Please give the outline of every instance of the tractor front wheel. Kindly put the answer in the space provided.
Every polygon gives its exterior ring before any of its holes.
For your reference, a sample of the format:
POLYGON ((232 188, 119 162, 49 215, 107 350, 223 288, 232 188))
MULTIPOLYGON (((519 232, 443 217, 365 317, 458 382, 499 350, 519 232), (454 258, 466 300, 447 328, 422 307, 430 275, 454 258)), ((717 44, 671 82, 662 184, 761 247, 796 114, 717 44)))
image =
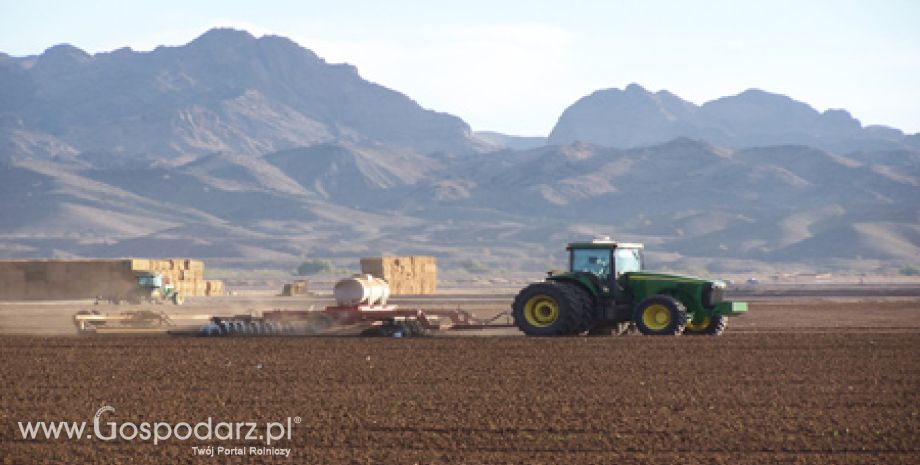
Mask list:
POLYGON ((679 335, 684 331, 688 319, 685 306, 678 300, 668 295, 656 295, 647 298, 638 304, 634 313, 634 322, 641 333, 647 335, 679 335))
POLYGON ((512 306, 512 315, 516 325, 525 334, 535 336, 548 336, 575 335, 584 331, 590 325, 590 314, 592 302, 588 293, 576 284, 566 283, 543 282, 532 284, 523 289, 516 297, 512 306))
POLYGON ((684 334, 691 335, 710 335, 717 336, 722 334, 727 326, 728 318, 723 315, 711 315, 703 318, 703 320, 698 323, 689 322, 684 330, 684 334))
POLYGON ((174 304, 177 305, 181 305, 184 303, 185 299, 183 295, 177 292, 173 294, 172 299, 174 304))

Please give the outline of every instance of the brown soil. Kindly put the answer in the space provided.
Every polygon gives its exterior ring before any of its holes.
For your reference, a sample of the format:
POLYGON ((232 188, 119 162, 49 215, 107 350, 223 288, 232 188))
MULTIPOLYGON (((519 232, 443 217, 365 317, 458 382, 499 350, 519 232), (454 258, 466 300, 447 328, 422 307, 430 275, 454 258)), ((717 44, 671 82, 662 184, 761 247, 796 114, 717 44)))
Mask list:
POLYGON ((517 337, 438 337, 421 339, 281 338, 62 337, 0 336, 0 357, 4 360, 0 386, 0 463, 312 463, 753 463, 892 464, 920 462, 920 304, 915 299, 755 301, 749 315, 734 319, 724 337, 628 337, 545 339, 517 337), (299 415, 304 421, 294 426, 292 439, 279 441, 277 447, 292 448, 292 457, 201 457, 192 454, 191 445, 262 446, 260 442, 125 441, 21 439, 17 421, 88 421, 102 404, 117 408, 107 419, 120 422, 189 421, 278 421, 299 415))

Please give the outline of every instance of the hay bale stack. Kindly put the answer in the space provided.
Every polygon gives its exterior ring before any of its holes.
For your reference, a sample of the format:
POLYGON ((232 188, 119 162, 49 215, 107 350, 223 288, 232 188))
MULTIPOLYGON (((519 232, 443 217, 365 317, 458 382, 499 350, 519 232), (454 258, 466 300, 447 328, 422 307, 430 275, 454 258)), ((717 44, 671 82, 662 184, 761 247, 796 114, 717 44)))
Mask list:
POLYGON ((435 256, 384 256, 380 257, 361 258, 360 262, 362 274, 369 274, 386 281, 390 287, 391 295, 420 295, 436 293, 437 283, 437 269, 435 256))
POLYGON ((204 279, 204 265, 203 261, 181 258, 171 259, 132 259, 131 263, 133 272, 146 272, 162 274, 166 282, 174 285, 180 294, 187 296, 212 296, 225 294, 222 281, 204 279))
POLYGON ((205 283, 206 283, 205 294, 203 295, 210 296, 220 296, 225 295, 224 285, 223 281, 219 280, 206 280, 205 283))
POLYGON ((295 296, 306 295, 308 291, 308 284, 306 280, 300 280, 284 284, 282 290, 281 295, 290 297, 295 296))

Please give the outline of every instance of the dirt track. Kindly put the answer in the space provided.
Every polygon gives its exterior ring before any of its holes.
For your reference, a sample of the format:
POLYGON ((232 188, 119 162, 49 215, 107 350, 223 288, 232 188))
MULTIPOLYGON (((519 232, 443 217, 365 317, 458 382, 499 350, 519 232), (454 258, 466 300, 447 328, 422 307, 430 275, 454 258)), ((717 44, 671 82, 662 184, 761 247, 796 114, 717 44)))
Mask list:
MULTIPOLYGON (((846 328, 852 330, 920 331, 920 297, 885 297, 871 296, 849 297, 803 297, 743 296, 735 300, 748 300, 751 304, 751 312, 743 317, 732 319, 731 332, 750 331, 804 331, 813 332, 846 328)), ((75 335, 72 314, 82 309, 114 314, 143 309, 181 314, 233 315, 252 311, 321 309, 332 304, 331 298, 281 298, 268 295, 215 298, 190 298, 186 305, 95 305, 90 301, 24 302, 0 302, 0 334, 75 335)), ((510 309, 513 295, 482 294, 478 295, 443 295, 423 297, 401 297, 391 301, 405 308, 442 309, 465 309, 481 317, 489 317, 510 309)))
MULTIPOLYGON (((56 420, 89 421, 100 404, 114 405, 116 421, 201 421, 210 416, 217 421, 272 421, 301 415, 291 440, 277 445, 292 448, 293 458, 273 458, 280 463, 690 463, 920 463, 920 307, 915 300, 885 302, 772 302, 753 307, 751 315, 737 320, 724 337, 646 337, 541 339, 520 337, 396 339, 319 338, 197 339, 158 337, 95 338, 0 336, 0 354, 5 362, 0 389, 0 455, 5 463, 228 463, 270 460, 265 457, 193 457, 189 442, 149 443, 20 439, 16 421, 56 420), (793 328, 783 332, 778 323, 764 330, 757 326, 779 321, 793 328)), ((214 445, 238 444, 208 441, 214 445)))

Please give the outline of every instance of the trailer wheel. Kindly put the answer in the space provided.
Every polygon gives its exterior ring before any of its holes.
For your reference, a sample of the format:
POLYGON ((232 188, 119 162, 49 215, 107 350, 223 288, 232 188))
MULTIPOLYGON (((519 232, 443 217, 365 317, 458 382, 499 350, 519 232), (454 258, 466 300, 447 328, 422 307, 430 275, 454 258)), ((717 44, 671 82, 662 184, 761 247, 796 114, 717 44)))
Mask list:
POLYGON ((407 337, 407 327, 402 323, 398 323, 390 319, 384 321, 379 325, 374 325, 361 332, 361 336, 370 337, 395 337, 399 338, 403 337, 407 337))
POLYGON ((680 335, 684 330, 687 323, 687 314, 685 306, 675 298, 668 295, 655 295, 645 299, 636 307, 633 317, 635 324, 641 333, 647 335, 680 335))
POLYGON ((524 288, 516 297, 512 306, 512 316, 517 327, 527 335, 542 336, 576 335, 584 331, 590 322, 589 315, 592 304, 591 299, 587 292, 576 284, 567 283, 543 282, 532 284, 524 288))
POLYGON ((404 334, 407 337, 421 337, 428 336, 429 334, 428 330, 423 327, 420 321, 416 319, 410 319, 403 322, 404 334))
POLYGON ((728 318, 723 315, 712 315, 704 318, 701 322, 697 323, 689 322, 684 330, 684 334, 691 335, 710 335, 717 336, 723 333, 727 326, 728 318))
POLYGON ((328 330, 333 326, 334 322, 331 316, 324 312, 316 311, 318 312, 309 312, 306 325, 306 333, 312 335, 322 334, 328 330))
POLYGON ((407 320, 398 324, 402 331, 403 337, 415 337, 419 335, 417 332, 418 328, 413 320, 407 320))

